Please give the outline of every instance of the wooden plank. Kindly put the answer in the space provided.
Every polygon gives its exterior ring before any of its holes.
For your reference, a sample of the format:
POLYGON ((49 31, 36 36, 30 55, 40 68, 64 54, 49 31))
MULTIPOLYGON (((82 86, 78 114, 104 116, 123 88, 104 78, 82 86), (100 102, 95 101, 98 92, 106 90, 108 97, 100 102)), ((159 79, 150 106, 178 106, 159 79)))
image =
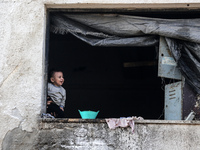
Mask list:
POLYGON ((155 61, 143 61, 139 62, 127 62, 123 63, 123 65, 125 68, 128 67, 134 67, 147 66, 153 66, 157 65, 157 62, 155 61))

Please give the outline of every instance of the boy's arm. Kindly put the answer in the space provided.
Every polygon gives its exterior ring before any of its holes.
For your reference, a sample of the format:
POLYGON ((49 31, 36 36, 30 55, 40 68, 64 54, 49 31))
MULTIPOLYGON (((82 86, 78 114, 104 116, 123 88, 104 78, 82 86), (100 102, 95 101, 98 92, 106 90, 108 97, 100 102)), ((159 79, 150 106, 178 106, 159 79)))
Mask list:
POLYGON ((60 108, 63 112, 64 110, 65 103, 66 97, 66 90, 64 90, 64 96, 61 103, 60 108))
POLYGON ((65 107, 66 95, 66 90, 64 90, 64 93, 62 101, 60 107, 64 108, 65 107))

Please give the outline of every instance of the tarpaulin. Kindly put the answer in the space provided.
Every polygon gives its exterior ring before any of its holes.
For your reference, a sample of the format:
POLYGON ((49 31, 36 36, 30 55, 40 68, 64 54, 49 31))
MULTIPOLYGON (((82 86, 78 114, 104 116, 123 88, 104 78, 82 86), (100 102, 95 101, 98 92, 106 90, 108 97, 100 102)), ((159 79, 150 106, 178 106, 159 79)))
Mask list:
POLYGON ((128 15, 110 14, 77 14, 61 13, 52 13, 50 23, 51 31, 55 33, 62 34, 70 33, 82 40, 93 46, 106 46, 104 47, 113 46, 152 46, 157 45, 159 40, 159 36, 165 37, 168 45, 182 73, 186 80, 196 93, 200 94, 200 48, 200 19, 167 19, 153 18, 133 16, 128 15))

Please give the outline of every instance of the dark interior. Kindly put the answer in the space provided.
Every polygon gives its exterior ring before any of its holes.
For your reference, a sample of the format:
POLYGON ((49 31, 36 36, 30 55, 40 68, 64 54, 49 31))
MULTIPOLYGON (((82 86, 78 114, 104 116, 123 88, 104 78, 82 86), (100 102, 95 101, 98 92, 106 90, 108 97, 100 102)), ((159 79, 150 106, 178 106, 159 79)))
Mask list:
MULTIPOLYGON (((65 82, 63 86, 67 92, 67 97, 65 110, 67 118, 80 118, 78 110, 87 110, 100 111, 97 118, 123 117, 136 116, 141 116, 146 119, 163 119, 164 97, 164 93, 161 78, 157 76, 158 68, 157 62, 158 60, 157 54, 158 48, 154 47, 93 47, 78 39, 70 34, 61 35, 52 33, 49 33, 48 70, 55 69, 59 69, 63 71, 65 79, 65 82)), ((157 17, 164 16, 163 18, 189 18, 188 13, 177 13, 172 15, 172 12, 164 12, 162 13, 144 13, 143 16, 157 17)), ((193 13, 193 18, 200 13, 193 13)), ((138 14, 142 17, 141 13, 138 14)))
POLYGON ((67 91, 66 109, 65 110, 68 118, 79 118, 78 109, 83 110, 91 110, 95 111, 100 110, 98 118, 118 117, 139 116, 150 119, 157 119, 162 112, 164 106, 163 97, 163 91, 161 88, 161 80, 157 76, 157 63, 151 63, 153 62, 157 62, 157 55, 155 47, 93 47, 89 45, 69 34, 65 35, 59 35, 51 33, 50 38, 49 65, 49 70, 56 68, 60 69, 64 72, 65 82, 63 86, 67 91), (126 65, 129 61, 136 64, 136 66, 126 65), (151 61, 150 65, 147 64, 151 61))

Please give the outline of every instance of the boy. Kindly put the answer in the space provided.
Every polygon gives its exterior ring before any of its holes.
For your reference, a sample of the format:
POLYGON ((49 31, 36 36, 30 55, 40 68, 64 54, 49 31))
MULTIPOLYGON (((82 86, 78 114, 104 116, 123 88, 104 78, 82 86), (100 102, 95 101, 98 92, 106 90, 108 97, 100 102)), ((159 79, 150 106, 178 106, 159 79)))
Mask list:
POLYGON ((64 80, 63 73, 60 71, 52 71, 50 75, 50 79, 51 83, 48 83, 48 89, 47 106, 47 113, 49 113, 55 117, 58 118, 64 118, 65 116, 64 109, 66 97, 66 91, 62 86, 64 82, 64 80))

